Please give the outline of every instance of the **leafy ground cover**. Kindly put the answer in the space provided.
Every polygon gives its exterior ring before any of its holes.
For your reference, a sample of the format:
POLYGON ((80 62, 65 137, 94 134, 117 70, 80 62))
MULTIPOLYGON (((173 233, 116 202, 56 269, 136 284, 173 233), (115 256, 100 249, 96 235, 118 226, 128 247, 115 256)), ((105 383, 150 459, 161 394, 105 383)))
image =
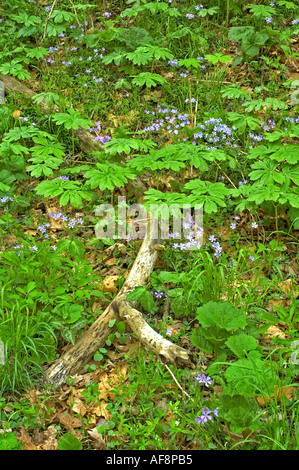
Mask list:
POLYGON ((238 0, 205 0, 202 5, 195 2, 130 0, 115 2, 3 0, 0 9, 0 77, 13 77, 35 92, 34 98, 8 90, 0 107, 0 193, 1 279, 0 328, 1 352, 0 449, 225 450, 299 450, 298 396, 298 294, 299 166, 298 155, 299 117, 298 113, 299 65, 298 51, 299 11, 296 2, 284 1, 244 3, 238 0), (203 204, 203 245, 196 246, 193 217, 184 222, 185 240, 172 231, 164 244, 149 284, 130 293, 150 325, 165 338, 192 351, 198 364, 194 371, 166 365, 144 348, 122 320, 81 374, 71 377, 59 391, 40 383, 45 367, 77 340, 102 312, 122 286, 141 244, 128 235, 120 240, 95 237, 96 207, 100 204, 117 205, 118 196, 126 197, 127 205, 137 202, 132 182, 138 178, 146 187, 143 196, 147 205, 156 204, 163 214, 165 204, 203 204), (88 131, 99 148, 85 149, 76 132, 79 127, 88 131))

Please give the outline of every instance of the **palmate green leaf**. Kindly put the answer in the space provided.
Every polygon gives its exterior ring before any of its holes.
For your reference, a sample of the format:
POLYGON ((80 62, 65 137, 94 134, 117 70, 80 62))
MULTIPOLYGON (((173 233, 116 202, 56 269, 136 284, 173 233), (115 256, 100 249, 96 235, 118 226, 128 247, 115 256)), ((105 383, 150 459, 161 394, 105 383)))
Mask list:
POLYGON ((26 56, 30 58, 34 58, 39 59, 43 58, 45 56, 49 55, 49 50, 43 47, 38 47, 36 48, 31 49, 27 51, 26 52, 26 56))
POLYGON ((26 147, 18 143, 12 143, 6 140, 2 140, 4 141, 0 144, 0 158, 9 156, 13 154, 16 155, 21 155, 28 154, 30 150, 26 147))
POLYGON ((12 129, 6 134, 5 135, 5 141, 11 142, 20 140, 21 139, 25 139, 32 138, 35 136, 40 135, 40 131, 34 126, 19 126, 21 127, 16 127, 12 129))
POLYGON ((37 16, 33 15, 27 15, 27 13, 23 12, 19 13, 21 14, 16 15, 12 14, 11 16, 10 14, 10 18, 20 24, 24 24, 26 27, 36 25, 34 24, 39 24, 41 23, 41 19, 37 16))
POLYGON ((285 0, 280 0, 276 3, 280 6, 284 6, 288 9, 292 9, 296 10, 298 7, 295 3, 285 0))
POLYGON ((186 59, 182 59, 178 61, 178 65, 181 66, 185 67, 188 69, 192 67, 196 69, 201 67, 201 62, 194 58, 188 58, 186 59))
POLYGON ((259 120, 250 116, 237 113, 233 112, 228 112, 227 115, 229 121, 234 123, 235 127, 240 130, 241 133, 244 133, 247 126, 252 130, 255 130, 260 128, 260 124, 259 120))
POLYGON ((54 22, 50 21, 49 20, 47 27, 47 36, 50 37, 56 37, 60 34, 65 32, 67 26, 55 24, 54 22))
POLYGON ((133 52, 126 54, 126 58, 131 61, 135 64, 139 65, 144 65, 152 61, 153 58, 153 54, 145 47, 139 47, 133 52))
POLYGON ((157 144, 153 140, 149 139, 139 140, 135 138, 118 138, 114 137, 110 141, 105 143, 104 146, 105 150, 109 155, 113 156, 117 154, 124 153, 128 155, 130 154, 132 149, 146 152, 151 149, 157 146, 157 144))
POLYGON ((181 217, 181 209, 184 204, 189 204, 189 201, 187 196, 183 194, 174 192, 169 193, 165 193, 155 189, 151 188, 150 190, 146 191, 144 196, 145 200, 145 206, 147 210, 151 210, 153 217, 157 218, 160 214, 163 219, 169 218, 170 214, 169 210, 171 209, 171 213, 173 217, 181 217))
POLYGON ((276 131, 269 133, 271 132, 268 132, 264 133, 264 137, 266 141, 270 142, 274 142, 281 139, 285 134, 284 132, 280 130, 276 130, 276 131))
POLYGON ((199 179, 192 180, 184 185, 184 191, 191 191, 192 194, 196 196, 205 195, 211 195, 212 197, 216 197, 223 198, 229 194, 229 191, 223 183, 213 183, 209 181, 203 181, 199 179))
POLYGON ((93 189, 98 188, 102 191, 108 189, 112 191, 116 187, 123 187, 128 181, 128 179, 133 179, 136 177, 136 173, 135 173, 127 167, 123 167, 115 164, 102 164, 98 163, 96 166, 97 169, 93 169, 85 173, 85 177, 88 181, 88 185, 93 189))
MULTIPOLYGON (((39 28, 35 26, 26 26, 24 27, 19 29, 17 34, 17 38, 29 37, 38 34, 39 30, 39 28)), ((26 60, 28 60, 27 58, 26 60)))
POLYGON ((288 108, 288 104, 283 101, 276 98, 272 98, 269 97, 264 100, 264 105, 266 108, 270 108, 274 110, 282 109, 286 109, 288 108))
POLYGON ((246 111, 249 112, 256 111, 260 111, 264 106, 264 100, 260 98, 260 99, 253 100, 244 102, 242 105, 242 106, 246 107, 246 111))
POLYGON ((166 60, 166 59, 170 60, 174 58, 173 54, 167 48, 158 46, 154 44, 146 43, 143 47, 149 52, 150 52, 155 59, 158 60, 163 59, 161 60, 166 60))
POLYGON ((282 174, 281 172, 277 171, 277 162, 265 158, 261 161, 259 161, 252 164, 251 167, 254 170, 249 173, 250 179, 254 181, 260 180, 258 181, 266 185, 277 183, 282 184, 288 181, 287 173, 282 174))
POLYGON ((144 85, 149 88, 154 87, 158 85, 162 85, 167 82, 166 81, 161 75, 154 73, 146 72, 142 72, 137 75, 133 76, 133 84, 137 85, 138 86, 144 86, 144 85))
POLYGON ((65 156, 64 147, 61 143, 53 141, 51 141, 45 137, 41 136, 39 137, 34 137, 33 140, 38 145, 30 148, 30 150, 33 156, 42 156, 46 158, 47 157, 51 155, 53 155, 58 158, 63 159, 61 158, 65 156))
POLYGON ((244 102, 243 105, 246 109, 247 112, 258 111, 262 110, 264 108, 270 108, 275 110, 282 109, 286 109, 288 108, 288 104, 278 99, 274 98, 266 98, 265 100, 261 99, 260 99, 249 101, 244 102))
POLYGON ((252 4, 248 5, 248 7, 251 13, 253 13, 254 16, 260 17, 262 18, 271 17, 276 14, 276 11, 274 7, 263 5, 259 5, 252 4))
POLYGON ((237 329, 245 327, 247 323, 247 319, 246 314, 243 310, 238 308, 234 306, 229 302, 215 302, 211 301, 206 304, 198 308, 196 318, 203 328, 212 327, 217 327, 224 330, 229 331, 237 330, 237 329))
POLYGON ((69 22, 75 20, 75 16, 74 13, 69 12, 62 10, 54 10, 52 13, 51 18, 55 20, 53 21, 56 23, 69 22))
POLYGON ((206 17, 208 15, 212 16, 217 13, 219 8, 217 6, 206 9, 207 8, 201 8, 197 13, 199 17, 206 17))
POLYGON ((216 54, 212 55, 209 54, 204 57, 207 61, 213 63, 211 64, 224 63, 228 63, 232 61, 233 59, 234 58, 229 55, 224 55, 221 53, 214 53, 216 54))
POLYGON ((295 208, 299 208, 299 195, 293 192, 289 192, 283 196, 285 196, 285 197, 288 201, 291 206, 295 208))
POLYGON ((167 48, 163 48, 155 45, 150 44, 146 44, 140 47, 139 47, 133 52, 126 54, 126 58, 130 60, 135 64, 140 65, 144 65, 154 59, 173 59, 173 56, 167 48))
POLYGON ((285 161, 290 164, 296 164, 299 160, 299 150, 298 145, 289 144, 281 146, 274 151, 270 149, 269 148, 269 152, 271 152, 270 157, 273 160, 275 160, 279 162, 284 161, 285 161))
POLYGON ((282 172, 285 174, 288 179, 292 180, 295 185, 299 186, 299 164, 298 164, 294 166, 292 165, 287 165, 282 168, 282 172))
POLYGON ((81 189, 80 187, 81 183, 78 181, 67 181, 59 179, 48 180, 42 181, 35 189, 36 193, 41 196, 54 198, 55 197, 60 196, 59 200, 59 204, 63 206, 70 202, 73 207, 80 208, 82 207, 83 203, 82 199, 88 200, 92 200, 92 193, 87 189, 81 189))
POLYGON ((218 211, 218 206, 222 207, 226 207, 225 197, 228 197, 229 191, 223 183, 212 183, 208 181, 193 180, 185 184, 183 191, 191 192, 189 199, 191 201, 195 204, 203 204, 204 211, 209 214, 218 211))
POLYGON ((42 174, 46 176, 49 176, 53 174, 53 169, 58 169, 61 164, 62 164, 63 160, 61 157, 49 156, 45 157, 41 155, 35 157, 33 157, 28 160, 29 161, 33 162, 33 165, 27 166, 26 171, 30 172, 32 177, 33 176, 39 178, 42 174))
POLYGON ((150 2, 146 4, 145 4, 143 8, 146 10, 149 10, 152 14, 156 14, 160 12, 164 12, 169 10, 170 8, 167 3, 160 3, 154 2, 150 2))
POLYGON ((102 60, 102 62, 106 65, 108 65, 113 62, 116 64, 114 65, 120 65, 121 62, 125 59, 126 55, 126 50, 123 48, 115 48, 117 49, 113 52, 104 56, 102 60))
POLYGON ((157 150, 151 150, 148 155, 134 155, 134 158, 127 165, 139 171, 143 170, 145 168, 151 168, 152 170, 163 169, 170 169, 174 171, 178 171, 183 168, 188 164, 204 171, 208 168, 205 160, 213 160, 209 151, 203 151, 200 146, 195 146, 189 143, 180 143, 176 144, 172 144, 157 150))
POLYGON ((30 75, 28 71, 19 63, 14 60, 10 61, 12 62, 3 63, 0 67, 0 72, 4 74, 5 75, 11 75, 14 77, 16 77, 21 80, 28 79, 30 79, 30 75))
POLYGON ((72 108, 70 108, 68 112, 69 113, 57 113, 53 115, 52 114, 52 118, 56 123, 58 125, 64 125, 65 128, 69 130, 71 129, 76 130, 80 127, 85 128, 83 129, 88 129, 92 126, 92 122, 88 119, 83 118, 80 112, 81 111, 77 111, 72 108))
POLYGON ((235 85, 225 87, 222 91, 221 89, 221 94, 223 98, 234 99, 246 99, 248 100, 250 96, 248 92, 235 85))
POLYGON ((254 202, 259 205, 263 203, 265 201, 274 201, 274 202, 278 201, 281 196, 284 192, 280 187, 276 186, 273 184, 268 184, 265 186, 266 185, 258 183, 254 183, 251 187, 250 193, 249 194, 247 198, 247 201, 252 202, 250 201, 254 202))

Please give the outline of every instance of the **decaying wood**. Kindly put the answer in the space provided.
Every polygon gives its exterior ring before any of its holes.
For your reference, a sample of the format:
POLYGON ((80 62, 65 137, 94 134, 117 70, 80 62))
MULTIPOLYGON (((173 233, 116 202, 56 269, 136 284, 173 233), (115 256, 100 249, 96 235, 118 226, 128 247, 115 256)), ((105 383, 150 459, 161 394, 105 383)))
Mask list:
MULTIPOLYGON (((127 302, 126 297, 135 287, 146 285, 153 270, 158 257, 157 240, 152 238, 149 228, 129 274, 123 286, 112 302, 76 343, 72 346, 45 371, 46 381, 52 384, 57 388, 63 384, 67 378, 79 372, 90 360, 98 349, 104 346, 108 336, 115 331, 115 326, 110 328, 109 323, 113 320, 119 321, 123 319, 142 343, 164 361, 179 367, 194 367, 194 358, 189 352, 161 336, 149 326, 139 311, 135 309, 136 302, 127 302)), ((20 93, 31 99, 35 97, 36 93, 12 77, 0 74, 0 78, 3 82, 6 89, 13 93, 20 93)), ((79 128, 75 133, 82 145, 83 150, 99 149, 99 145, 85 129, 79 128)), ((140 195, 147 189, 143 182, 138 178, 130 182, 130 186, 140 195)), ((38 104, 45 113, 51 112, 44 100, 38 104)), ((59 108, 55 106, 53 111, 60 112, 59 108)))
POLYGON ((99 348, 104 346, 106 338, 115 330, 109 327, 109 322, 115 318, 118 322, 121 319, 125 320, 133 331, 143 344, 156 354, 163 360, 181 367, 193 367, 193 359, 190 353, 164 338, 152 329, 143 318, 141 313, 134 308, 134 301, 130 304, 125 300, 127 295, 137 286, 141 286, 146 284, 157 260, 158 252, 155 248, 156 241, 147 236, 143 242, 127 279, 122 288, 113 301, 77 342, 57 360, 54 362, 46 372, 47 381, 58 387, 64 383, 67 377, 74 375, 82 369, 88 362, 99 348))
MULTIPOLYGON (((7 75, 0 74, 0 79, 4 84, 4 89, 9 91, 14 94, 21 94, 31 99, 38 95, 34 91, 23 84, 11 76, 7 75)), ((99 144, 93 138, 89 131, 86 130, 81 127, 74 131, 74 135, 80 140, 83 150, 99 150, 99 144)), ((38 105, 42 109, 44 113, 48 114, 52 112, 43 99, 38 105)), ((62 112, 56 104, 53 108, 53 111, 58 112, 62 112)))
MULTIPOLYGON (((151 328, 145 320, 140 312, 132 307, 129 302, 121 301, 117 305, 117 312, 122 319, 127 323, 138 338, 148 349, 161 358, 161 360, 180 367, 186 367, 188 363, 190 365, 191 361, 190 354, 184 349, 174 344, 170 341, 162 337, 161 335, 151 328)), ((115 306, 112 302, 112 308, 115 306)))

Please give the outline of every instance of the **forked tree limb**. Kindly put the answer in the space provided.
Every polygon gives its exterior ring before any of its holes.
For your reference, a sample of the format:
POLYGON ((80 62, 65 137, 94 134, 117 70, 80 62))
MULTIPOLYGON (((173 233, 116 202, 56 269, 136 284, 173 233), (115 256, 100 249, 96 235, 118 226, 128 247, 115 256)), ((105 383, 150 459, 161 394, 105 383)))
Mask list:
POLYGON ((125 301, 127 295, 137 286, 142 286, 146 284, 158 258, 158 251, 155 249, 156 241, 146 236, 143 242, 127 279, 119 292, 113 301, 75 344, 50 366, 46 371, 46 380, 51 383, 57 388, 63 384, 67 378, 79 372, 88 362, 99 348, 104 346, 108 336, 114 331, 115 327, 109 327, 109 323, 115 319, 118 321, 122 319, 126 321, 137 337, 143 344, 156 354, 163 360, 180 367, 193 367, 194 361, 192 356, 189 352, 165 339, 151 328, 143 318, 142 314, 132 306, 133 302, 131 304, 125 301))
POLYGON ((146 347, 156 355, 160 357, 162 361, 181 367, 185 367, 191 364, 190 355, 188 351, 174 344, 170 341, 162 337, 161 335, 151 328, 145 320, 140 312, 132 307, 129 302, 123 300, 115 304, 112 302, 112 308, 114 308, 122 319, 127 323, 133 332, 143 344, 146 347))

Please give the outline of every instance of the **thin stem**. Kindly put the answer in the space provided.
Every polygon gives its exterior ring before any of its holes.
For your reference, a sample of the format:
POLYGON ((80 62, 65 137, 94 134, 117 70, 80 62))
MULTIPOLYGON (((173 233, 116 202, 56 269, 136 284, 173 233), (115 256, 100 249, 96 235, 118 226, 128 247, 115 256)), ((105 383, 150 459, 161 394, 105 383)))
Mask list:
POLYGON ((171 375, 177 385, 180 389, 187 397, 191 399, 191 401, 194 401, 190 396, 181 386, 172 372, 168 366, 164 363, 164 365, 168 371, 171 375))

